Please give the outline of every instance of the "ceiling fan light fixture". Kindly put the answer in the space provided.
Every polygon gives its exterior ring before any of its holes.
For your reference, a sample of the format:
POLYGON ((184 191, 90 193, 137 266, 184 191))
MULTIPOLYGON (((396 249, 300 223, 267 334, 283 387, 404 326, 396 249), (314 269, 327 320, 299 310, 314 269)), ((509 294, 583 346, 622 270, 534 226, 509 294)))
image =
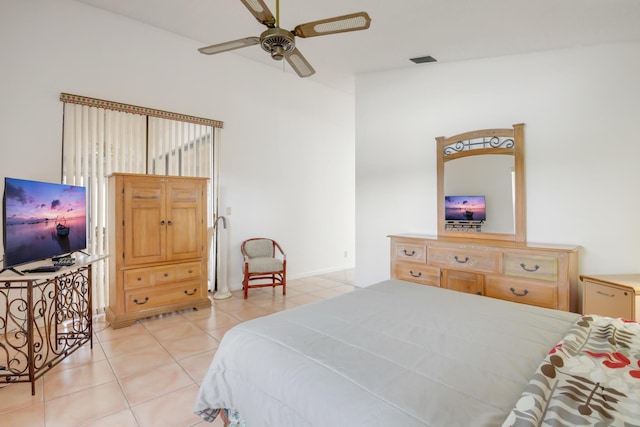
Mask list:
POLYGON ((284 57, 284 49, 282 46, 278 45, 273 45, 272 48, 271 55, 272 59, 277 60, 282 60, 284 57))
POLYGON ((273 59, 280 60, 289 52, 293 51, 295 47, 295 40, 294 35, 290 32, 277 27, 275 28, 271 28, 262 33, 260 37, 261 43, 261 47, 266 51, 270 53, 273 59))

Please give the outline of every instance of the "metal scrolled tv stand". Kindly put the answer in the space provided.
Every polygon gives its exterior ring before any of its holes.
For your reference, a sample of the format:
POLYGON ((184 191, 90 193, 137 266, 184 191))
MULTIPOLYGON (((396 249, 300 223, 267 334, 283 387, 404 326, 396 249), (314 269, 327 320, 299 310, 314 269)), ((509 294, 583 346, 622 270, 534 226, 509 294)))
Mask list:
POLYGON ((89 341, 92 349, 92 264, 107 257, 105 256, 83 256, 72 266, 66 267, 54 272, 22 275, 10 270, 0 274, 0 383, 30 382, 32 395, 35 395, 35 382, 48 371, 89 341))

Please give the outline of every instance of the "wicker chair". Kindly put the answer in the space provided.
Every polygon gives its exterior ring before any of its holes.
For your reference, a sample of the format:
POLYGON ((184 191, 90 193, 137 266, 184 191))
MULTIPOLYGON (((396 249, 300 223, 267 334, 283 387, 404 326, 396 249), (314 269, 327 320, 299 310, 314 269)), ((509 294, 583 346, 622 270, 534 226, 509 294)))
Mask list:
POLYGON ((241 250, 244 260, 244 277, 243 282, 244 298, 247 299, 249 288, 253 288, 283 286, 283 295, 286 295, 286 255, 278 243, 272 239, 264 238, 253 238, 244 241, 241 245, 241 250))

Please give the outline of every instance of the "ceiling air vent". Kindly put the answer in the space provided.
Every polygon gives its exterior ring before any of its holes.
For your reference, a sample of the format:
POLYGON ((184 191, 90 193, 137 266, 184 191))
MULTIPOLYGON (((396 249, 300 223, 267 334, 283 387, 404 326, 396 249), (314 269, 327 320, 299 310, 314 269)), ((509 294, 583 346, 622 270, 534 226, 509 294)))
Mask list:
POLYGON ((437 60, 431 56, 429 55, 427 56, 412 58, 410 59, 411 61, 417 64, 433 62, 437 62, 437 60))

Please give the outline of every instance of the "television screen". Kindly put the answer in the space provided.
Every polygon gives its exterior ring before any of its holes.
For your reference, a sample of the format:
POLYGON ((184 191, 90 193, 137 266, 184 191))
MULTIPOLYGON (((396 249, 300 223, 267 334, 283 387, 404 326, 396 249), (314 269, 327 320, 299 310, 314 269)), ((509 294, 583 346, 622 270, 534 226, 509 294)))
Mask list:
POLYGON ((86 191, 85 187, 18 179, 6 177, 5 182, 4 205, 4 263, 6 268, 35 261, 86 249, 86 191))
POLYGON ((486 221, 486 209, 485 196, 445 196, 445 221, 486 221))

